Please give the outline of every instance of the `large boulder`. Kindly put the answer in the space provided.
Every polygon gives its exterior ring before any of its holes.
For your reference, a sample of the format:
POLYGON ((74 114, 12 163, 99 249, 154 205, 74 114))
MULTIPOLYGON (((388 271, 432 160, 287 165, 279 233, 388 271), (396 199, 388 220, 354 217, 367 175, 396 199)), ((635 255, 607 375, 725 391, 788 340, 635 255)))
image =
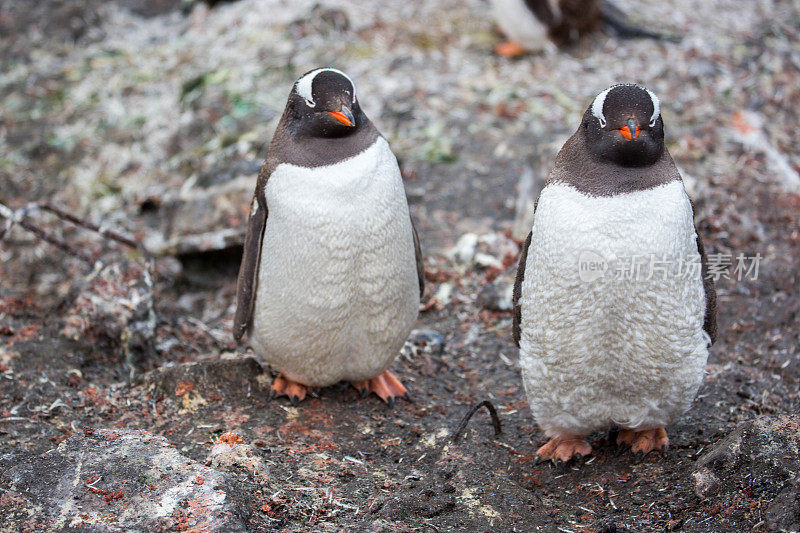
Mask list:
POLYGON ((245 498, 225 474, 183 456, 165 439, 145 431, 109 430, 91 430, 70 436, 56 448, 41 455, 14 458, 11 466, 2 475, 2 486, 5 490, 0 506, 14 506, 13 513, 6 513, 17 523, 6 525, 13 529, 21 528, 55 530, 78 528, 84 531, 245 531, 245 498))
POLYGON ((207 398, 214 397, 231 400, 235 399, 241 401, 247 398, 256 397, 267 398, 271 377, 253 357, 235 357, 230 359, 206 360, 187 363, 171 363, 142 375, 140 381, 148 391, 168 397, 181 398, 186 403, 193 401, 205 403, 207 398))
POLYGON ((725 507, 734 507, 745 504, 764 508, 764 520, 770 531, 800 531, 800 416, 779 415, 775 416, 761 416, 743 423, 723 439, 714 445, 698 459, 693 475, 695 492, 701 499, 725 502, 725 507))

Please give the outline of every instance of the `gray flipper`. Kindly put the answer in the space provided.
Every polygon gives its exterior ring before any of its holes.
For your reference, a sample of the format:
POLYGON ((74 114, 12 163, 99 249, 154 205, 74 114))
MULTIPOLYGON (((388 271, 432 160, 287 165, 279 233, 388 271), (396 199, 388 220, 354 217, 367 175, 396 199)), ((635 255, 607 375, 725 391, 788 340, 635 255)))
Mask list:
POLYGON ((248 221, 247 233, 245 239, 242 259, 237 280, 237 307, 233 324, 233 339, 238 343, 251 326, 253 309, 255 299, 262 247, 263 234, 268 216, 268 211, 264 190, 273 166, 266 164, 261 169, 254 194, 254 199, 248 221))
POLYGON ((520 303, 521 295, 521 288, 524 277, 527 259, 528 250, 531 244, 532 236, 532 229, 527 238, 520 251, 519 263, 513 290, 512 303, 513 301, 513 317, 512 332, 515 343, 519 347, 521 332, 521 307, 520 303))
POLYGON ((424 269, 422 258, 422 253, 418 234, 412 217, 411 223, 415 253, 416 265, 418 277, 420 298, 423 295, 425 286, 424 269))
POLYGON ((708 276, 708 265, 703 242, 698 233, 696 239, 697 246, 701 261, 701 272, 705 296, 705 311, 703 328, 710 338, 712 345, 717 339, 716 302, 716 294, 714 280, 708 276))

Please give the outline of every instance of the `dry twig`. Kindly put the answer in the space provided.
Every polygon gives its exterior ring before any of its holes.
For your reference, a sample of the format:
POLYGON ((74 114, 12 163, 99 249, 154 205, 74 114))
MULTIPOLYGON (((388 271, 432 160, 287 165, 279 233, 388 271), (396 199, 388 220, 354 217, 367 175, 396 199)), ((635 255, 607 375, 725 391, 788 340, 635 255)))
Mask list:
POLYGON ((113 230, 99 226, 87 220, 79 218, 56 207, 49 203, 45 202, 40 204, 40 208, 50 212, 62 219, 95 232, 106 238, 119 242, 142 252, 143 254, 148 255, 147 250, 138 242, 113 230))
POLYGON ((120 243, 139 251, 147 258, 149 265, 150 254, 140 243, 116 231, 98 225, 92 222, 69 213, 47 202, 33 203, 15 211, 0 202, 0 217, 6 218, 6 225, 0 229, 0 241, 4 238, 7 232, 16 224, 39 237, 43 240, 59 248, 90 265, 96 265, 96 261, 86 254, 75 248, 65 241, 53 235, 30 221, 28 214, 39 210, 48 211, 61 219, 99 234, 103 237, 120 243))
POLYGON ((500 420, 496 410, 492 403, 488 400, 484 400, 474 405, 467 413, 461 421, 451 436, 451 442, 457 442, 461 434, 465 429, 469 421, 476 411, 482 407, 486 407, 490 415, 493 427, 495 432, 495 436, 500 435, 502 432, 500 420))
POLYGON ((32 233, 41 239, 63 250, 69 254, 83 261, 89 265, 95 265, 95 261, 91 257, 68 244, 68 243, 35 225, 27 219, 28 212, 39 208, 35 203, 15 211, 0 203, 0 215, 7 220, 5 225, 0 232, 0 239, 1 241, 14 224, 17 224, 24 229, 32 233))

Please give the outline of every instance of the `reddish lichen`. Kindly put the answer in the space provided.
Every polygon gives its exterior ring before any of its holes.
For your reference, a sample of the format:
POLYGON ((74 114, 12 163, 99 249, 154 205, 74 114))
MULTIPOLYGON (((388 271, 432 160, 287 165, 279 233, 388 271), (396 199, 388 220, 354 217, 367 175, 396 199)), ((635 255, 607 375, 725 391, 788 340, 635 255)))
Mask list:
POLYGON ((195 387, 193 383, 184 381, 181 381, 177 386, 175 392, 175 396, 181 397, 194 390, 195 387))
POLYGON ((217 442, 220 443, 225 443, 231 446, 235 446, 235 445, 243 442, 242 438, 239 434, 232 432, 227 432, 220 436, 217 442))
POLYGON ((118 500, 123 498, 124 497, 124 493, 123 492, 118 490, 108 494, 104 498, 106 502, 110 502, 114 500, 118 500))

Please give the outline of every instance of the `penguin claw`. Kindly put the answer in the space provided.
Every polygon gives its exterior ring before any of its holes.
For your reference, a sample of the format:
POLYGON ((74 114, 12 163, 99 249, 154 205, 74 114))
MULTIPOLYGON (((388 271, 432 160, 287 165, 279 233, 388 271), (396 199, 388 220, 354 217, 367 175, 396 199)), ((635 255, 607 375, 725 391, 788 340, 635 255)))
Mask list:
POLYGON ((275 397, 284 395, 288 397, 293 406, 297 406, 305 397, 308 391, 308 387, 300 383, 292 381, 283 376, 283 374, 279 374, 273 381, 268 399, 274 399, 275 397))
POLYGON ((351 382, 354 387, 360 392, 362 398, 366 397, 372 391, 388 404, 389 408, 394 407, 396 398, 407 396, 407 390, 396 376, 387 370, 381 374, 374 378, 365 381, 351 382))
POLYGON ((653 429, 638 431, 627 429, 621 431, 617 439, 617 444, 621 446, 629 446, 634 455, 635 461, 641 461, 650 451, 660 451, 662 455, 666 453, 669 441, 666 432, 664 428, 655 428, 653 429))
POLYGON ((350 383, 356 390, 358 394, 360 399, 364 398, 369 394, 368 381, 354 381, 350 383))
POLYGON ((592 453, 591 445, 581 436, 577 435, 569 435, 562 437, 554 437, 536 451, 537 463, 541 460, 551 460, 556 466, 560 465, 564 465, 575 458, 581 460, 592 453))
POLYGON ((616 442, 618 446, 631 446, 633 442, 636 431, 629 429, 621 429, 618 433, 616 438, 616 442))

